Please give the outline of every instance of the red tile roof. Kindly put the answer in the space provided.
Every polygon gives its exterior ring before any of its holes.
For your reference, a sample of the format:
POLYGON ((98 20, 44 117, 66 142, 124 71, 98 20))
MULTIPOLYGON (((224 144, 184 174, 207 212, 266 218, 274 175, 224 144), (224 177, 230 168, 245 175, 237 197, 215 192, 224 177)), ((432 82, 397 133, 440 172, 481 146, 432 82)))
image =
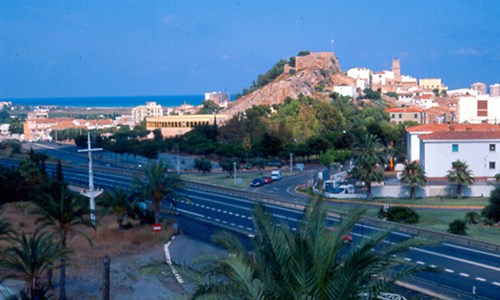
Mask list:
POLYGON ((397 108, 391 108, 385 109, 386 112, 391 113, 401 113, 405 112, 410 113, 418 113, 423 112, 423 109, 416 107, 402 107, 404 108, 399 107, 397 108))
POLYGON ((428 134, 424 134, 417 136, 422 140, 485 140, 500 139, 500 131, 440 131, 428 134))
POLYGON ((458 131, 500 131, 500 125, 483 123, 479 124, 427 124, 419 125, 407 128, 406 131, 411 133, 412 132, 425 132, 448 131, 453 131, 451 130, 458 131))

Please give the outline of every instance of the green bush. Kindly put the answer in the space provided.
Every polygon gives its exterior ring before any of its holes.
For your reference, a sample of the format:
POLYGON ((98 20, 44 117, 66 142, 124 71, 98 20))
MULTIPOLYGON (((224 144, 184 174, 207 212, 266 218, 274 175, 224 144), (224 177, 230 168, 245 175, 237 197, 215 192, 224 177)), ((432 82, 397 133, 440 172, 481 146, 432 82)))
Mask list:
POLYGON ((480 215, 476 212, 468 212, 467 214, 466 212, 465 219, 466 223, 470 225, 478 224, 479 223, 481 219, 480 215))
POLYGON ((390 207, 387 212, 387 220, 390 221, 394 222, 410 224, 414 224, 419 222, 419 216, 415 211, 408 207, 394 206, 395 207, 390 207))
POLYGON ((455 220, 449 224, 449 228, 448 228, 447 232, 454 234, 462 235, 466 235, 466 230, 467 228, 465 220, 457 219, 455 220))

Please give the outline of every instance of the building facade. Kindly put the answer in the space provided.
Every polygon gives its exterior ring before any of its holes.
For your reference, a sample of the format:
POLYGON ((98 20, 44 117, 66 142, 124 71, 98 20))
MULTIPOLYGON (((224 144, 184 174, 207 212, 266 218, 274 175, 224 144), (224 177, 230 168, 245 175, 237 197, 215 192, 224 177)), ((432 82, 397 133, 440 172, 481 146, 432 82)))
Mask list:
POLYGON ((487 95, 459 97, 458 102, 458 117, 459 123, 485 123, 496 124, 500 123, 500 96, 494 97, 487 95))
POLYGON ((223 108, 229 107, 228 106, 230 102, 230 94, 221 92, 217 92, 213 91, 215 92, 209 92, 205 93, 205 98, 204 96, 205 101, 211 101, 223 108))
POLYGON ((421 124, 425 123, 425 114, 424 110, 418 107, 400 107, 396 108, 390 108, 385 110, 389 115, 391 124, 397 124, 402 123, 406 121, 412 121, 421 124))
POLYGON ((490 85, 490 96, 493 97, 500 97, 500 84, 496 83, 497 84, 490 85))
POLYGON ((452 163, 458 160, 465 161, 473 175, 477 179, 484 179, 491 178, 500 172, 500 131, 442 131, 420 136, 420 163, 425 171, 428 178, 444 178, 452 167, 452 163))
POLYGON ((213 125, 215 121, 218 125, 222 123, 226 120, 226 115, 203 115, 180 115, 172 116, 150 117, 146 117, 146 126, 147 130, 151 130, 160 129, 162 133, 163 137, 171 137, 175 136, 182 135, 190 131, 195 127, 201 125, 213 125))
POLYGON ((479 95, 483 95, 487 94, 487 88, 485 83, 478 82, 471 85, 471 89, 478 92, 479 95))
POLYGON ((446 90, 448 89, 447 86, 443 85, 441 79, 439 78, 424 78, 419 80, 419 87, 423 89, 428 91, 432 91, 436 89, 440 91, 446 90))
POLYGON ((133 119, 136 124, 141 122, 147 117, 154 117, 163 116, 163 110, 161 106, 161 105, 156 104, 156 102, 146 102, 146 105, 137 106, 132 109, 131 114, 133 119))

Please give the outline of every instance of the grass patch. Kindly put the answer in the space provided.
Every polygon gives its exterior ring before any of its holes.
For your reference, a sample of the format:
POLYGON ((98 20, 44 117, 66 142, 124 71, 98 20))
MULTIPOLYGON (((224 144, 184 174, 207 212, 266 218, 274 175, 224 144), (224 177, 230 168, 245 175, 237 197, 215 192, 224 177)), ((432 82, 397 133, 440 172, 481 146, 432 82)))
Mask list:
MULTIPOLYGON (((464 219, 467 211, 459 210, 455 211, 429 210, 416 210, 420 217, 420 222, 411 226, 442 232, 447 232, 448 227, 451 222, 457 219, 464 219)), ((467 237, 469 237, 491 243, 500 244, 500 227, 490 227, 480 224, 474 225, 467 225, 467 237)), ((379 209, 375 208, 369 208, 365 216, 376 218, 378 213, 379 209)))
POLYGON ((372 201, 366 200, 360 200, 362 201, 366 201, 367 205, 371 202, 378 202, 392 204, 408 204, 415 205, 438 206, 483 206, 488 205, 488 197, 482 197, 460 198, 462 199, 443 197, 429 197, 427 198, 411 199, 389 198, 377 198, 372 201))

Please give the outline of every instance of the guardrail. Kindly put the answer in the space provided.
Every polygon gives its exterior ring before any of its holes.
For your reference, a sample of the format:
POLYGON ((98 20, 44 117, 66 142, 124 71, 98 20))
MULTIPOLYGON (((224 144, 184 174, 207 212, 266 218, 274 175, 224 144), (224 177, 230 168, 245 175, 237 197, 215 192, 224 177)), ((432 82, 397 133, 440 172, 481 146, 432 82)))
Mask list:
MULTIPOLYGON (((500 253, 500 245, 462 236, 436 231, 388 221, 385 221, 369 217, 362 217, 360 221, 367 224, 377 227, 386 228, 403 233, 423 236, 441 241, 445 241, 459 245, 472 247, 500 253)), ((240 197, 254 201, 257 203, 268 203, 295 208, 301 210, 303 210, 305 206, 304 204, 288 200, 283 197, 273 196, 246 192, 223 187, 188 181, 184 181, 186 187, 207 191, 220 193, 231 196, 240 197)), ((334 211, 337 214, 344 217, 346 214, 342 212, 334 211)))

